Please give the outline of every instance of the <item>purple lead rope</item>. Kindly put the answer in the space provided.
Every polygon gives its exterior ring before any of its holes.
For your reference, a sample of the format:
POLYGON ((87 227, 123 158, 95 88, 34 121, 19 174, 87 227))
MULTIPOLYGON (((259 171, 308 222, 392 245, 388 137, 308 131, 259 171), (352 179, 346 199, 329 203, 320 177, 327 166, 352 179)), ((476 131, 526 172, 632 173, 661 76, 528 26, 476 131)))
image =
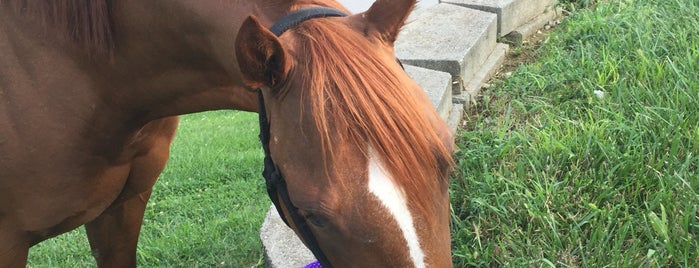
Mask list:
POLYGON ((312 262, 302 267, 304 268, 322 268, 322 265, 317 261, 313 261, 315 262, 312 262))

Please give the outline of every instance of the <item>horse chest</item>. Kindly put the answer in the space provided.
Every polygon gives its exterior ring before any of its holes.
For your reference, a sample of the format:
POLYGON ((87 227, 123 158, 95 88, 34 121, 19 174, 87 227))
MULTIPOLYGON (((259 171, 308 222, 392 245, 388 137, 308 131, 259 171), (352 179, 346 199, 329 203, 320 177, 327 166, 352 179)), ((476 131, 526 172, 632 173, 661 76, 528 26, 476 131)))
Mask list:
MULTIPOLYGON (((10 205, 4 207, 2 213, 10 215, 16 224, 44 236, 50 236, 76 227, 90 221, 115 202, 126 188, 136 192, 151 188, 157 176, 140 177, 131 175, 134 166, 139 164, 141 157, 149 152, 146 148, 150 148, 159 135, 149 135, 150 131, 141 134, 117 138, 103 135, 98 142, 81 139, 75 133, 47 135, 43 138, 31 136, 35 139, 19 139, 20 142, 0 144, 4 153, 0 158, 0 188, 12 189, 0 196, 0 203, 10 205)), ((162 167, 155 167, 155 174, 159 173, 162 167)), ((162 161, 163 166, 166 156, 162 161)))

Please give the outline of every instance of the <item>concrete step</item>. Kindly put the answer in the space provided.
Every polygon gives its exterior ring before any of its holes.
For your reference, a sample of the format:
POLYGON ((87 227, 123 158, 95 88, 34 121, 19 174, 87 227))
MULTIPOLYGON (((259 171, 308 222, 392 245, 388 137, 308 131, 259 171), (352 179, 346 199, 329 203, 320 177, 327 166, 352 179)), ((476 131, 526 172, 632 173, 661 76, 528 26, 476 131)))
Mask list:
POLYGON ((404 65, 407 73, 413 80, 425 90, 433 106, 440 115, 444 121, 448 120, 453 106, 452 103, 452 94, 451 90, 452 84, 452 79, 449 73, 427 69, 409 65, 404 65))
POLYGON ((498 19, 498 36, 503 36, 513 31, 518 27, 530 21, 540 15, 554 9, 557 0, 539 0, 535 1, 529 0, 441 0, 442 3, 447 3, 456 5, 480 10, 497 14, 498 19))
POLYGON ((464 81, 468 81, 479 71, 482 64, 491 53, 496 44, 497 30, 497 16, 493 13, 442 3, 426 8, 411 17, 407 25, 402 29, 395 46, 397 57, 405 63, 429 69, 442 71, 451 74, 454 82, 453 91, 454 96, 460 94, 464 87, 464 81))
POLYGON ((463 94, 454 98, 454 102, 464 104, 467 108, 473 102, 480 91, 484 83, 488 81, 495 73, 503 63, 509 49, 509 45, 498 43, 493 51, 483 64, 481 69, 475 74, 473 78, 466 83, 463 94))
POLYGON ((262 243, 266 266, 268 268, 299 268, 311 262, 315 261, 315 258, 311 252, 301 241, 291 229, 285 225, 273 204, 269 210, 262 225, 260 235, 262 243))
POLYGON ((452 87, 452 79, 449 73, 427 69, 409 65, 405 65, 405 68, 408 75, 420 85, 427 94, 434 107, 443 120, 448 124, 453 134, 456 133, 463 114, 464 105, 453 102, 452 87))
POLYGON ((542 14, 534 18, 528 22, 518 27, 514 30, 506 35, 500 41, 516 46, 522 46, 522 41, 528 38, 538 31, 545 27, 546 25, 550 26, 554 26, 559 23, 558 18, 562 17, 563 11, 561 8, 551 8, 553 9, 548 9, 542 14))
MULTIPOLYGON (((366 11, 375 1, 373 0, 339 0, 340 3, 347 8, 353 13, 357 13, 366 11)), ((419 10, 426 7, 438 4, 439 0, 421 0, 417 2, 415 10, 419 10)))

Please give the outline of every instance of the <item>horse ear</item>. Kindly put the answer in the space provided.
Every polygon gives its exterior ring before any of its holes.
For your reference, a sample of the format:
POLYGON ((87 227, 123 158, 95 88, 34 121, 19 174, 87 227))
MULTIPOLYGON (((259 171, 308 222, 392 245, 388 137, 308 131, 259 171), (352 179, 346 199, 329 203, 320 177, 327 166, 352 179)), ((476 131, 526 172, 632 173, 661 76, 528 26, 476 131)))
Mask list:
POLYGON ((261 25, 255 16, 249 16, 243 23, 236 38, 235 47, 237 60, 246 84, 254 89, 263 86, 273 87, 285 79, 289 71, 290 67, 286 52, 277 37, 266 28, 261 25))
POLYGON ((377 0, 369 9, 360 16, 367 20, 369 28, 367 32, 378 34, 378 37, 390 44, 394 43, 401 28, 404 24, 416 3, 416 0, 390 1, 388 0, 377 0))

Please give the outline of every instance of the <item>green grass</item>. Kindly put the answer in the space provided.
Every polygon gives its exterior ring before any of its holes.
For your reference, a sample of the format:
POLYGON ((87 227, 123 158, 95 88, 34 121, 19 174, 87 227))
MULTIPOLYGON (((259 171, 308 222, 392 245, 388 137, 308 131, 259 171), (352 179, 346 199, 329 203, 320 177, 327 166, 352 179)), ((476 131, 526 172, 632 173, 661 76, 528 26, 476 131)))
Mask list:
POLYGON ((592 8, 577 10, 549 38, 540 50, 541 58, 535 63, 523 67, 493 90, 485 92, 477 107, 467 114, 467 127, 458 133, 458 169, 454 174, 452 187, 454 258, 455 266, 558 267, 696 267, 699 263, 699 74, 699 4, 694 0, 630 0, 626 1, 601 1, 592 8), (603 100, 596 96, 595 90, 605 93, 603 100))
POLYGON ((577 10, 581 8, 589 8, 601 0, 558 0, 558 4, 566 10, 573 11, 577 10))
MULTIPOLYGON (((257 115, 252 113, 225 111, 217 111, 184 116, 173 145, 169 163, 156 185, 147 209, 138 247, 138 267, 250 267, 259 265, 261 261, 261 246, 259 240, 259 230, 266 211, 270 204, 266 195, 264 181, 261 175, 263 153, 257 139, 258 128, 257 115)), ((29 267, 95 267, 83 227, 34 246, 30 251, 29 267)))

